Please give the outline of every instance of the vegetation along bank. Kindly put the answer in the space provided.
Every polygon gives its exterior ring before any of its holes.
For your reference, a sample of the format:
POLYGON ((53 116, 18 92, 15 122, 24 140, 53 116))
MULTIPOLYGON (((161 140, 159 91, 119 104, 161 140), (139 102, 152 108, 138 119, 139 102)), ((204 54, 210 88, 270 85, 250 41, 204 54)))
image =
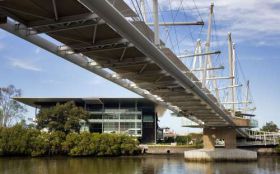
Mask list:
POLYGON ((73 156, 109 156, 132 155, 136 155, 140 153, 140 150, 138 146, 138 141, 131 137, 126 135, 118 134, 103 134, 83 132, 81 133, 72 132, 67 134, 61 131, 43 132, 33 128, 26 128, 19 124, 12 127, 0 127, 0 156, 34 156, 32 157, 40 156, 64 155, 73 156))

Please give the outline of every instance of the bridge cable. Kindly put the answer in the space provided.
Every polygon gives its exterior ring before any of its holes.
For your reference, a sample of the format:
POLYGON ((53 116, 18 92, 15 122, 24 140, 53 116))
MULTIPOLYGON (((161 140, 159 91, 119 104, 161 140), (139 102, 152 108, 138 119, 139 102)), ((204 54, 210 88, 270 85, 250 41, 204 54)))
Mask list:
MULTIPOLYGON (((175 46, 172 39, 170 38, 172 37, 169 37, 170 33, 169 31, 170 31, 169 27, 165 26, 165 27, 167 30, 167 35, 165 39, 166 44, 167 43, 169 38, 170 41, 170 42, 172 50, 175 50, 175 46)), ((161 13, 160 14, 160 15, 164 23, 165 23, 165 19, 163 14, 161 13)), ((159 5, 159 11, 161 12, 161 8, 159 5)))

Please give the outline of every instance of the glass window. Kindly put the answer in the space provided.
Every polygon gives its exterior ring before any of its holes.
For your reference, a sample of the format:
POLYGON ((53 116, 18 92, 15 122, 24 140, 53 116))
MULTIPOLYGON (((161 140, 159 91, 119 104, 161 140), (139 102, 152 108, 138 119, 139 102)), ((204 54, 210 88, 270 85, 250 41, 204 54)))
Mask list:
POLYGON ((102 119, 102 114, 97 114, 91 113, 89 116, 90 119, 102 119))
POLYGON ((141 129, 142 127, 142 123, 137 123, 137 126, 136 127, 141 129))
POLYGON ((103 109, 103 105, 97 104, 86 104, 86 110, 89 111, 102 111, 103 109))
POLYGON ((142 118, 142 114, 137 114, 137 119, 141 120, 142 118))
POLYGON ((104 106, 106 107, 104 108, 111 108, 114 109, 112 108, 117 109, 119 108, 119 103, 117 102, 110 102, 112 103, 105 102, 104 106))
POLYGON ((154 116, 152 115, 144 115, 143 118, 143 122, 154 122, 154 116))
POLYGON ((134 129, 135 129, 135 122, 121 122, 120 125, 120 130, 123 132, 128 131, 134 129))
POLYGON ((137 134, 140 135, 142 134, 142 131, 141 130, 137 130, 137 134))
POLYGON ((111 122, 113 123, 109 122, 111 123, 104 123, 103 125, 104 131, 105 133, 109 133, 118 132, 119 128, 118 126, 120 125, 116 122, 111 122))
POLYGON ((120 115, 120 119, 130 119, 135 120, 136 119, 136 115, 134 114, 128 114, 124 113, 120 115))
POLYGON ((136 109, 135 105, 136 107, 134 100, 133 102, 131 101, 127 102, 123 101, 123 103, 122 101, 120 105, 121 109, 125 109, 127 111, 135 111, 136 109))
POLYGON ((119 119, 119 115, 118 114, 110 113, 104 113, 103 119, 119 119))

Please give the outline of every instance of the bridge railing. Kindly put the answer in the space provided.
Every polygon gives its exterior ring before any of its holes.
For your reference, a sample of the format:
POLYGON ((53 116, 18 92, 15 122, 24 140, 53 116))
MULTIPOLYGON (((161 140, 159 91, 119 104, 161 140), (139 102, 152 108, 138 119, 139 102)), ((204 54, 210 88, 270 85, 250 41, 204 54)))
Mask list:
POLYGON ((249 138, 254 140, 256 141, 263 142, 264 145, 270 145, 268 144, 272 145, 271 144, 275 145, 279 144, 280 136, 280 132, 269 132, 261 131, 247 130, 248 134, 249 134, 249 138))

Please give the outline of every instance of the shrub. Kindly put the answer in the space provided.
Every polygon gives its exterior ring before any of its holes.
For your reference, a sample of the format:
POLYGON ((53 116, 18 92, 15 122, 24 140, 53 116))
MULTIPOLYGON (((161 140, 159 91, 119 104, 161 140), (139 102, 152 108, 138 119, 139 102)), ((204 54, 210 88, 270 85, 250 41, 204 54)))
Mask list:
POLYGON ((16 125, 10 128, 1 128, 0 139, 0 148, 2 152, 2 155, 28 155, 31 153, 32 149, 30 145, 30 143, 33 139, 33 136, 37 136, 39 133, 39 131, 32 129, 28 129, 24 128, 20 125, 16 125))
POLYGON ((38 134, 39 135, 33 137, 31 142, 30 142, 32 149, 31 153, 30 155, 34 157, 37 156, 42 156, 47 154, 49 148, 48 135, 49 137, 48 133, 42 133, 38 134))
POLYGON ((140 151, 138 147, 138 141, 131 137, 126 135, 114 134, 103 134, 83 132, 81 134, 73 132, 65 135, 65 133, 60 131, 56 131, 48 133, 44 132, 31 128, 25 128, 21 125, 17 125, 10 128, 0 128, 0 155, 28 155, 33 156, 56 155, 62 155, 66 154, 72 156, 108 156, 131 155, 138 154, 140 151))
POLYGON ((63 153, 62 144, 65 140, 66 136, 64 132, 58 131, 53 131, 55 132, 51 132, 48 134, 49 150, 48 148, 49 152, 49 155, 55 155, 63 153))
POLYGON ((178 145, 186 145, 191 141, 191 137, 189 136, 176 136, 175 142, 176 141, 178 145))
POLYGON ((66 140, 63 144, 63 148, 68 152, 68 155, 73 156, 109 156, 130 155, 139 153, 138 144, 138 142, 133 139, 133 138, 126 135, 110 134, 104 134, 90 133, 84 132, 80 134, 75 133, 71 133, 66 136, 66 140))

